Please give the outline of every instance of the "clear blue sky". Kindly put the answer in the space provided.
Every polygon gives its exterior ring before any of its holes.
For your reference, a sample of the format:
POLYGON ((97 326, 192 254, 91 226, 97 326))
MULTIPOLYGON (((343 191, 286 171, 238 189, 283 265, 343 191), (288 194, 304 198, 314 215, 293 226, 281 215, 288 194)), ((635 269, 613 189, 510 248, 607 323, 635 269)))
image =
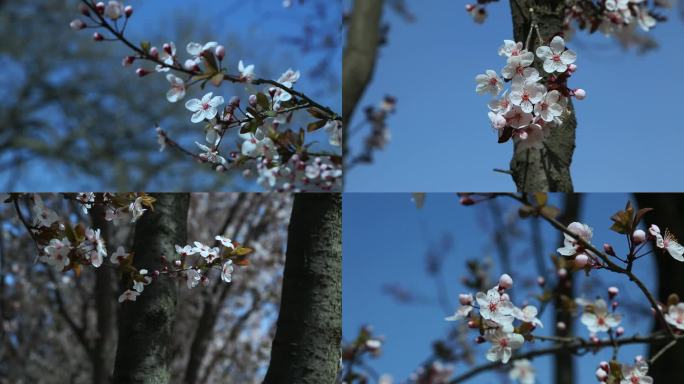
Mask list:
MULTIPOLYGON (((439 241, 445 233, 453 235, 454 245, 445 262, 443 272, 449 284, 449 298, 455 310, 459 294, 465 290, 459 281, 465 274, 465 261, 489 256, 498 262, 498 255, 492 244, 491 215, 484 205, 469 207, 460 206, 455 194, 429 194, 422 210, 416 210, 409 194, 374 194, 348 193, 344 195, 343 238, 343 331, 346 339, 352 338, 363 324, 371 324, 377 333, 387 337, 383 355, 370 363, 379 372, 392 374, 397 380, 404 380, 429 354, 431 342, 444 336, 452 323, 444 321, 444 312, 437 305, 406 305, 397 303, 381 291, 382 286, 389 283, 399 283, 419 295, 434 296, 434 282, 426 276, 424 259, 425 251, 430 245, 439 241)), ((594 244, 609 242, 619 251, 625 249, 624 238, 609 230, 611 215, 622 208, 629 196, 621 194, 592 194, 585 196, 581 219, 594 228, 594 244)), ((516 268, 511 274, 514 280, 513 299, 518 302, 537 290, 523 285, 536 276, 536 270, 530 256, 530 221, 522 221, 519 226, 523 231, 523 238, 513 243, 511 255, 516 268)), ((586 281, 605 286, 620 282, 620 299, 637 303, 640 309, 647 310, 638 290, 623 280, 615 280, 618 275, 604 272, 592 275, 591 279, 580 278, 577 287, 586 287, 586 281)), ((610 350, 595 355, 588 355, 580 359, 582 370, 578 383, 594 383, 594 372, 599 361, 610 359, 610 350)), ((649 332, 652 323, 640 316, 628 315, 623 307, 623 325, 628 332, 649 332)), ((640 260, 635 270, 650 288, 654 289, 654 255, 640 260)), ((552 254, 559 245, 559 235, 548 225, 542 224, 545 254, 552 254)), ((539 372, 539 383, 550 383, 550 359, 539 359, 534 362, 539 372)), ((622 349, 619 356, 620 361, 631 363, 634 356, 647 353, 644 348, 636 346, 622 349)), ((498 375, 479 375, 471 383, 505 383, 498 375)), ((515 213, 517 205, 511 201, 500 200, 507 213, 515 213)), ((589 331, 577 320, 577 333, 586 337, 589 331)), ((548 330, 552 328, 552 322, 547 311, 542 319, 548 330)), ((496 279, 502 271, 497 264, 491 278, 496 279)), ((587 289, 585 297, 593 299, 596 295, 587 289)), ((594 292, 605 296, 605 290, 601 288, 594 292)), ((485 349, 478 356, 483 363, 485 349)), ((560 196, 552 196, 552 201, 557 202, 560 196)), ((461 365, 456 372, 463 372, 465 368, 461 365)))
MULTIPOLYGON (((318 7, 324 2, 310 1, 301 4, 297 2, 290 8, 283 8, 281 0, 254 0, 250 1, 230 0, 210 3, 199 0, 136 0, 123 2, 134 6, 135 11, 127 29, 127 37, 134 42, 148 40, 160 47, 163 42, 155 37, 175 36, 175 30, 182 30, 182 26, 176 25, 179 15, 194 14, 205 29, 196 32, 196 36, 186 36, 175 41, 180 59, 186 59, 185 47, 188 42, 197 40, 204 35, 229 37, 231 41, 217 40, 228 47, 226 64, 233 70, 237 72, 237 60, 242 59, 248 64, 255 64, 257 75, 276 77, 289 68, 302 70, 302 76, 296 86, 325 105, 341 111, 341 49, 332 60, 332 75, 338 74, 336 89, 332 91, 334 81, 309 76, 326 52, 319 49, 301 50, 299 46, 288 43, 285 39, 302 37, 305 24, 323 25, 337 31, 341 17, 341 2, 325 2, 326 7, 322 11, 318 7), (230 48, 235 47, 241 54, 235 51, 230 48)), ((26 171, 19 181, 14 183, 14 189, 25 191, 106 190, 112 187, 99 179, 70 170, 52 162, 35 161, 25 167, 26 171)), ((262 190, 252 178, 246 182, 238 180, 236 187, 242 190, 262 190)), ((151 116, 149 126, 151 143, 157 143, 153 128, 160 116, 151 116)), ((68 30, 70 21, 80 16, 75 5, 73 14, 63 21, 64 28, 68 30)), ((115 51, 122 57, 130 53, 122 43, 111 43, 119 45, 115 51)), ((201 96, 204 92, 195 86, 185 98, 201 96)), ((311 135, 311 139, 326 143, 326 135, 322 132, 311 135)), ((12 176, 0 170, 0 185, 5 185, 12 176)), ((73 33, 73 39, 90 40, 90 33, 73 33)), ((228 101, 233 89, 224 85, 222 93, 228 101)), ((120 66, 120 58, 113 58, 113 69, 124 71, 120 66)), ((186 148, 196 149, 191 141, 182 141, 186 148)), ((216 177, 211 172, 197 173, 206 177, 216 177)), ((129 69, 131 82, 137 79, 133 71, 129 69)), ((152 81, 167 82, 163 77, 158 77, 152 81)), ((155 102, 166 103, 164 95, 155 102)), ((178 175, 164 175, 171 180, 178 175)), ((159 189, 153 181, 150 188, 159 189)), ((160 156, 156 151, 149 156, 160 156)), ((172 127, 182 123, 174 121, 172 127)))
MULTIPOLYGON (((511 190, 515 188, 510 176, 492 172, 492 168, 508 168, 513 146, 497 144, 487 118, 487 97, 475 94, 474 76, 488 69, 500 71, 505 63, 496 53, 503 40, 513 38, 508 1, 491 4, 489 17, 483 25, 476 25, 464 10, 464 2, 447 0, 417 1, 408 0, 408 5, 417 17, 416 23, 408 24, 391 12, 386 12, 386 20, 390 23, 389 44, 382 48, 374 80, 360 105, 375 104, 387 93, 398 97, 397 113, 388 121, 392 131, 392 141, 384 151, 377 154, 374 165, 357 167, 346 175, 346 191, 439 191, 443 192, 469 190, 488 191, 511 190)), ((644 55, 623 51, 614 41, 599 34, 578 33, 569 46, 577 52, 579 70, 571 79, 571 86, 584 88, 589 96, 576 104, 578 124, 577 147, 571 169, 576 191, 678 191, 684 189, 684 178, 677 177, 681 172, 682 123, 676 113, 680 108, 681 63, 684 59, 684 24, 676 9, 669 12, 670 20, 657 26, 651 33, 661 47, 644 55)))

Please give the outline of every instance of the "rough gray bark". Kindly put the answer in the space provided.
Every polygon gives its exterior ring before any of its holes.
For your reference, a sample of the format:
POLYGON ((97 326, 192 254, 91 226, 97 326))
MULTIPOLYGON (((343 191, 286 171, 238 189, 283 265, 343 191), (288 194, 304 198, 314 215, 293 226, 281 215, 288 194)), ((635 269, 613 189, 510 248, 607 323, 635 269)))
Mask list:
MULTIPOLYGON (((574 296, 574 281, 570 273, 567 277, 559 282, 555 289, 554 304, 555 312, 554 317, 555 335, 561 337, 573 337, 574 320, 572 314, 565 311, 561 311, 564 297, 568 300, 572 300, 574 296), (565 325, 565 329, 558 329, 557 324, 562 321, 565 325)), ((575 381, 575 375, 573 354, 569 351, 564 351, 554 355, 554 375, 556 384, 573 384, 575 381)), ((564 200, 563 216, 559 220, 565 224, 579 220, 582 195, 576 194, 566 194, 564 200)), ((565 235, 561 233, 561 244, 565 235)))
MULTIPOLYGON (((102 267, 95 270, 95 301, 97 317, 97 334, 93 342, 93 353, 92 357, 93 365, 93 372, 92 379, 94 384, 110 383, 113 361, 113 341, 114 332, 112 332, 115 318, 115 302, 113 286, 113 271, 109 268, 102 267)), ((101 230, 101 235, 107 245, 109 243, 109 226, 105 218, 105 212, 102 205, 96 204, 91 208, 90 213, 94 228, 101 230)), ((98 194, 96 198, 97 203, 102 201, 102 195, 98 194)))
POLYGON ((296 383, 303 384, 330 384, 336 381, 340 359, 341 325, 341 267, 342 251, 341 194, 299 194, 295 196, 289 227, 281 306, 271 353, 271 360, 264 384, 296 383))
MULTIPOLYGON (((517 144, 510 165, 511 172, 518 191, 531 192, 543 191, 552 192, 573 192, 573 187, 570 172, 570 166, 575 146, 575 131, 577 123, 573 106, 571 102, 567 105, 571 113, 562 115, 563 122, 561 126, 552 128, 549 137, 546 138, 544 150, 527 150, 517 151, 517 144)), ((536 22, 545 45, 554 36, 562 32, 564 10, 566 5, 564 0, 510 0, 513 23, 514 39, 525 43, 533 18, 536 22)), ((530 40, 529 51, 534 52, 540 44, 535 32, 530 40)), ((541 73, 545 73, 539 67, 541 73)))
MULTIPOLYGON (((663 232, 668 227, 674 234, 684 234, 684 220, 681 216, 684 209, 684 194, 635 194, 639 208, 655 208, 645 216, 646 225, 657 224, 663 232)), ((661 302, 666 302, 669 295, 675 293, 684 300, 684 264, 675 260, 667 254, 663 254, 653 244, 654 253, 651 257, 656 261, 658 286, 656 299, 661 302)), ((663 355, 651 366, 650 375, 656 383, 684 383, 684 372, 681 368, 681 358, 684 354, 684 344, 680 342, 663 355)), ((650 345, 650 355, 655 354, 663 345, 650 345)), ((654 329, 662 329, 661 324, 654 324, 654 329)))
POLYGON ((380 30, 380 24, 384 0, 355 0, 349 20, 347 39, 343 57, 343 154, 348 153, 347 149, 348 125, 355 109, 372 77, 376 61, 377 52, 381 37, 380 30))
MULTIPOLYGON (((114 373, 114 383, 168 383, 170 378, 169 363, 170 343, 177 302, 178 286, 176 282, 166 276, 162 275, 149 285, 135 302, 126 302, 122 304, 119 320, 119 338, 114 373)), ((149 210, 136 222, 134 245, 134 266, 139 269, 145 268, 151 271, 161 269, 161 255, 170 260, 175 260, 174 244, 187 244, 187 216, 189 201, 189 194, 155 194, 156 202, 153 211, 149 210)))

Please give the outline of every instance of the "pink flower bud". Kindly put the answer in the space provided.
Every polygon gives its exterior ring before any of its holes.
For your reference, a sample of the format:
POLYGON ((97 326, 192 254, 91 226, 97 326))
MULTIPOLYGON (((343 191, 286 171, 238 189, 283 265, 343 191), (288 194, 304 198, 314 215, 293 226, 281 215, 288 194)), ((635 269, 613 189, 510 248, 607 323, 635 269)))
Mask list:
POLYGON ((129 5, 124 8, 125 17, 126 16, 128 18, 132 16, 133 12, 133 7, 129 5))
POLYGON ((168 43, 164 43, 163 45, 163 49, 168 55, 172 55, 172 48, 170 44, 168 43))
POLYGON ((99 14, 103 14, 105 9, 105 5, 104 2, 98 2, 96 5, 96 9, 99 14))
POLYGON ((71 21, 70 26, 73 30, 80 30, 85 28, 86 26, 86 25, 83 21, 79 19, 74 19, 76 20, 71 21))
POLYGON ((189 59, 187 60, 186 60, 184 64, 184 68, 189 71, 199 71, 200 69, 198 65, 194 60, 189 59))
POLYGON ((459 201, 461 205, 465 206, 469 206, 475 204, 475 201, 470 197, 466 195, 467 196, 462 196, 459 201))
POLYGON ((619 326, 616 330, 616 335, 619 337, 623 335, 625 331, 623 327, 619 326))
POLYGON ((257 104, 257 99, 256 95, 252 94, 251 96, 250 94, 248 101, 250 105, 250 106, 255 107, 257 104))
POLYGON ((127 56, 122 59, 122 66, 126 67, 132 65, 135 60, 135 57, 133 56, 127 56))
POLYGON ((467 12, 471 12, 475 7, 475 5, 471 4, 467 4, 465 5, 465 9, 467 12))
POLYGON ((590 337, 590 341, 595 344, 598 344, 600 341, 600 339, 596 336, 595 335, 590 337))
POLYGON ((612 286, 608 288, 608 291, 609 297, 611 300, 618 295, 619 291, 620 290, 616 287, 612 286))
POLYGON ((143 77, 151 73, 151 72, 143 68, 139 68, 136 70, 136 74, 140 77, 143 77))
POLYGON ((565 322, 557 322, 556 327, 557 329, 562 331, 566 329, 567 327, 565 322))
POLYGON ((500 300, 503 301, 510 301, 510 297, 507 293, 503 293, 502 295, 501 293, 500 300))
POLYGON ((600 382, 604 382, 607 378, 608 377, 608 373, 604 370, 602 368, 598 368, 595 373, 596 377, 600 382))
POLYGON ((584 268, 587 264, 589 260, 589 258, 587 254, 582 253, 582 254, 577 255, 574 260, 575 265, 579 268, 584 268))
POLYGON ((156 59, 158 59, 159 53, 158 48, 153 46, 153 47, 150 48, 149 53, 150 56, 156 59))
POLYGON ((229 104, 231 106, 236 107, 240 105, 240 100, 238 96, 233 96, 229 101, 228 105, 229 104))
POLYGON ((635 244, 640 244, 646 241, 646 234, 643 230, 639 229, 635 231, 634 231, 632 235, 632 239, 635 244))
POLYGON ((473 300, 473 296, 470 294, 459 294, 459 301, 461 305, 468 305, 472 304, 473 300))
POLYGON ((537 276, 537 284, 542 287, 545 285, 545 281, 546 282, 544 277, 543 276, 539 276, 538 278, 537 276))
POLYGON ((154 270, 153 275, 155 278, 159 276, 160 275, 160 271, 156 270, 154 270))
POLYGON ((482 336, 477 336, 475 340, 475 343, 480 344, 484 343, 487 340, 482 336))
POLYGON ((219 61, 222 60, 225 56, 225 47, 221 45, 218 45, 215 50, 215 54, 219 61))
POLYGON ((471 329, 473 329, 478 328, 478 324, 474 321, 473 320, 469 320, 467 323, 467 326, 471 329))
POLYGON ((602 361, 599 363, 599 367, 605 371, 608 372, 610 371, 610 367, 608 362, 604 361, 602 361))
POLYGON ((615 256, 615 253, 613 248, 610 244, 604 243, 603 248, 605 253, 611 256, 615 256))
POLYGON ((99 32, 95 32, 93 35, 93 39, 96 41, 100 41, 104 40, 104 38, 99 32))
POLYGON ((510 275, 504 273, 500 276, 498 285, 500 289, 508 289, 512 287, 513 283, 513 281, 510 275))
POLYGON ((558 277, 561 278, 565 278, 567 275, 567 270, 564 268, 560 268, 557 272, 558 277))
POLYGON ((575 65, 574 63, 569 65, 568 66, 568 70, 570 73, 574 73, 577 69, 576 63, 575 65))
POLYGON ((90 10, 88 6, 84 4, 81 4, 79 7, 79 9, 82 15, 86 16, 90 16, 90 10))
POLYGON ((578 100, 582 100, 586 97, 586 93, 584 89, 579 88, 574 90, 574 95, 578 100))
POLYGON ((174 263, 175 266, 180 267, 181 265, 181 261, 179 260, 175 260, 174 263))

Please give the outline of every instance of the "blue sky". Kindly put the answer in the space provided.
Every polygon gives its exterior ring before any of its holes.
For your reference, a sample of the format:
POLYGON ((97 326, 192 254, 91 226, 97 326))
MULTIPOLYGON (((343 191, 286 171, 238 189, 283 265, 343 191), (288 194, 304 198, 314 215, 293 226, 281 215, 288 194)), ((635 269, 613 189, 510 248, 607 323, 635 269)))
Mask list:
MULTIPOLYGON (((338 75, 336 80, 313 78, 310 74, 327 52, 313 48, 303 52, 299 46, 287 43, 285 39, 302 37, 305 23, 320 25, 334 31, 338 29, 341 13, 339 3, 310 1, 300 5, 297 1, 291 8, 283 8, 281 0, 240 1, 236 0, 216 2, 209 7, 207 1, 193 0, 135 0, 124 2, 134 6, 135 10, 127 29, 127 37, 132 41, 152 40, 153 44, 161 47, 163 37, 175 36, 176 31, 183 31, 182 26, 176 23, 180 15, 194 14, 204 28, 191 36, 184 36, 176 41, 180 58, 186 58, 185 47, 188 42, 200 40, 204 36, 224 37, 229 36, 227 40, 215 38, 227 47, 226 65, 236 72, 238 59, 242 59, 249 64, 255 64, 257 75, 276 78, 288 68, 301 69, 302 75, 297 87, 318 101, 337 110, 341 110, 341 50, 331 59, 333 76, 338 75), (326 21, 318 24, 318 17, 326 21)), ((14 190, 40 191, 87 190, 106 190, 113 187, 102 180, 55 164, 51 161, 36 160, 27 165, 21 179, 13 183, 14 190)), ((139 81, 132 71, 120 67, 120 57, 131 54, 123 44, 117 43, 115 50, 120 55, 112 59, 113 69, 129 72, 131 81, 139 81)), ((157 190, 168 190, 177 175, 168 174, 150 182, 150 188, 157 190)), ((245 182, 239 180, 234 188, 250 190, 262 190, 252 178, 245 182)), ((159 116, 149 116, 150 143, 156 143, 153 125, 161 120, 159 116)), ((0 171, 0 185, 7 185, 16 175, 0 171)), ((327 136, 321 132, 313 134, 310 139, 320 141, 327 150, 327 136)), ((90 42, 90 33, 86 32, 73 32, 73 38, 90 42)), ((70 21, 80 15, 75 5, 73 15, 64 20, 64 28, 68 30, 70 21)), ((187 98, 202 96, 203 92, 197 87, 188 92, 187 98)), ((193 141, 202 138, 198 136, 181 142, 186 147, 195 149, 193 141)), ((213 172, 197 172, 193 177, 215 178, 213 172)), ((220 92, 229 99, 233 88, 228 84, 220 92)), ((174 121, 165 128, 176 127, 176 133, 183 127, 179 121, 174 121)), ((144 81, 157 81, 166 83, 165 78, 157 76, 155 80, 147 77, 144 81)), ((161 94, 158 103, 167 103, 161 94)), ((211 185, 211 181, 205 181, 199 185, 211 185)), ((19 79, 22 73, 12 73, 19 79)), ((159 156, 155 151, 150 157, 159 156)), ((11 63, 2 62, 9 67, 11 63)), ((179 108, 185 110, 180 103, 179 108)))
MULTIPOLYGON (((426 249, 441 239, 444 234, 452 235, 454 243, 442 269, 448 284, 449 302, 456 308, 459 293, 467 291, 459 282, 466 274, 464 266, 467 259, 483 259, 490 256, 497 262, 498 255, 492 244, 491 214, 485 205, 461 207, 455 194, 428 194, 423 210, 417 210, 408 193, 384 194, 346 193, 344 197, 343 236, 343 331, 346 339, 353 337, 362 325, 372 325, 376 333, 387 337, 383 355, 370 363, 378 372, 391 374, 398 380, 406 379, 412 370, 429 355, 431 342, 446 335, 451 323, 444 321, 444 312, 435 304, 413 305, 399 304, 382 292, 384 284, 399 283, 419 296, 434 297, 434 281, 426 276, 424 258, 426 249)), ((625 249, 624 237, 609 230, 611 215, 624 207, 629 196, 622 194, 586 194, 580 218, 594 228, 594 244, 610 242, 618 252, 625 249)), ((511 243, 513 263, 516 267, 511 274, 514 280, 513 299, 518 302, 539 291, 525 284, 536 277, 535 267, 530 258, 530 221, 521 221, 519 226, 525 237, 511 243)), ((591 300, 598 294, 605 296, 605 287, 615 284, 621 288, 619 299, 636 303, 645 311, 647 307, 636 288, 614 274, 604 272, 593 274, 590 279, 579 278, 577 286, 591 300), (588 281, 604 287, 594 291, 586 289, 588 281)), ((600 360, 610 359, 610 350, 594 355, 589 354, 579 359, 582 369, 578 382, 594 382, 594 370, 600 360)), ((622 307, 627 334, 649 332, 652 323, 629 313, 622 307)), ((640 259, 635 271, 650 288, 654 289, 654 255, 640 259)), ((548 225, 542 223, 544 253, 551 255, 559 245, 559 235, 548 225)), ((535 360, 540 384, 550 382, 550 359, 535 360)), ((619 360, 632 364, 634 356, 647 353, 641 346, 620 349, 619 360)), ((499 375, 479 375, 472 383, 501 383, 499 375)), ((514 215, 518 204, 504 199, 499 202, 507 214, 514 215)), ((586 328, 577 320, 577 332, 582 336, 589 336, 586 328)), ((552 323, 548 310, 542 319, 549 329, 552 323)), ((502 271, 496 264, 491 277, 495 280, 502 271)), ((553 203, 559 205, 558 195, 550 197, 553 203)), ((478 356, 483 363, 484 350, 478 356)), ((464 365, 456 372, 464 372, 464 365)))
MULTIPOLYGON (((393 139, 384 151, 378 153, 372 166, 357 166, 346 175, 346 191, 442 191, 469 190, 488 191, 511 190, 515 188, 510 176, 492 172, 492 168, 507 168, 512 151, 512 144, 498 145, 487 118, 487 97, 475 94, 474 76, 488 69, 500 71, 505 63, 496 53, 503 40, 512 38, 510 11, 506 0, 488 6, 489 17, 483 25, 476 25, 465 11, 463 2, 444 0, 421 2, 409 0, 408 5, 417 17, 416 23, 408 24, 391 12, 386 12, 386 20, 390 23, 389 44, 382 48, 374 80, 360 105, 375 104, 387 93, 398 98, 397 112, 389 121, 393 139)), ((651 33, 661 47, 644 55, 623 51, 614 41, 599 34, 578 33, 568 46, 578 53, 578 71, 571 79, 570 86, 584 88, 589 96, 576 104, 578 124, 577 146, 571 169, 576 191, 676 191, 684 189, 684 179, 676 176, 681 170, 680 144, 683 137, 682 124, 673 112, 679 109, 680 91, 680 64, 684 58, 684 25, 676 10, 669 12, 670 20, 657 26, 651 33)))

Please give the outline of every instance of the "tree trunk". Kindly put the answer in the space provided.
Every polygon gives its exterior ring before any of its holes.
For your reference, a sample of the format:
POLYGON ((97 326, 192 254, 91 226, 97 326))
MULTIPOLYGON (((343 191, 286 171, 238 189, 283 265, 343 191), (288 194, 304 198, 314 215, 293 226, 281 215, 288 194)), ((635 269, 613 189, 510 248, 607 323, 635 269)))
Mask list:
MULTIPOLYGON (((133 302, 124 302, 121 309, 119 324, 119 339, 114 372, 114 383, 168 383, 170 378, 169 361, 170 344, 177 302, 178 288, 177 282, 162 274, 151 284, 145 287, 144 292, 133 302)), ((134 244, 134 266, 139 269, 161 270, 161 255, 172 261, 176 259, 174 244, 187 244, 187 216, 189 201, 189 194, 155 194, 156 201, 153 211, 149 210, 136 222, 134 244)))
MULTIPOLYGON (((558 285, 555 288, 554 304, 555 312, 554 324, 555 330, 555 335, 559 337, 572 337, 574 320, 572 314, 566 311, 562 311, 564 298, 571 301, 574 296, 574 282, 572 274, 568 274, 566 278, 558 281, 558 285), (565 323, 565 329, 559 329, 556 325, 560 322, 565 323)), ((573 354, 567 350, 554 355, 554 375, 556 384, 574 384, 574 365, 573 354)), ((581 195, 577 194, 566 194, 564 200, 563 216, 558 219, 566 225, 571 222, 579 220, 580 209, 581 205, 581 195)), ((560 243, 565 237, 561 234, 560 243)))
MULTIPOLYGON (((95 302, 97 317, 97 335, 93 344, 93 373, 92 378, 94 384, 110 383, 112 369, 113 345, 112 345, 114 333, 112 332, 113 328, 115 310, 113 284, 114 280, 112 270, 103 266, 95 270, 95 302)), ((102 238, 109 245, 110 233, 109 223, 105 219, 105 211, 103 206, 99 204, 94 204, 90 211, 90 214, 94 228, 100 229, 102 238)), ((102 194, 96 194, 96 203, 102 202, 102 194)))
MULTIPOLYGON (((552 128, 549 135, 545 140, 545 148, 541 150, 534 149, 518 151, 516 144, 510 166, 518 192, 535 192, 539 191, 562 192, 573 192, 573 187, 570 172, 570 166, 575 146, 576 117, 572 103, 569 99, 568 108, 570 112, 562 116, 563 122, 561 126, 552 128)), ((533 17, 537 23, 541 35, 544 40, 543 44, 548 44, 552 37, 563 32, 563 19, 565 4, 565 0, 510 0, 513 21, 514 39, 519 42, 526 42, 533 17), (533 12, 528 11, 532 8, 533 12)), ((540 43, 536 37, 536 33, 532 33, 528 50, 534 52, 540 43)), ((543 69, 537 68, 543 73, 543 69)))
MULTIPOLYGON (((635 194, 639 208, 655 208, 652 212, 645 215, 645 225, 657 224, 663 232, 668 227, 674 234, 684 235, 684 221, 681 216, 684 206, 684 194, 635 194)), ((651 244, 654 251, 652 256, 657 266, 657 301, 666 302, 669 295, 675 293, 679 295, 680 299, 684 299, 684 264, 677 261, 651 244)), ((681 368, 681 358, 684 354, 684 344, 680 342, 659 358, 651 367, 650 374, 656 383, 684 383, 684 372, 681 368)), ((660 345, 652 345, 650 351, 651 356, 664 346, 660 345)), ((662 325, 656 323, 653 329, 661 329, 662 325)))
POLYGON ((381 37, 380 27, 383 4, 384 0, 355 0, 348 24, 347 41, 343 56, 343 153, 347 154, 348 127, 355 109, 372 77, 376 61, 377 52, 381 37))
POLYGON ((341 194, 299 194, 295 196, 289 227, 281 306, 271 353, 271 360, 264 384, 296 383, 303 384, 333 384, 336 380, 340 361, 341 323, 341 267, 342 251, 341 194))

